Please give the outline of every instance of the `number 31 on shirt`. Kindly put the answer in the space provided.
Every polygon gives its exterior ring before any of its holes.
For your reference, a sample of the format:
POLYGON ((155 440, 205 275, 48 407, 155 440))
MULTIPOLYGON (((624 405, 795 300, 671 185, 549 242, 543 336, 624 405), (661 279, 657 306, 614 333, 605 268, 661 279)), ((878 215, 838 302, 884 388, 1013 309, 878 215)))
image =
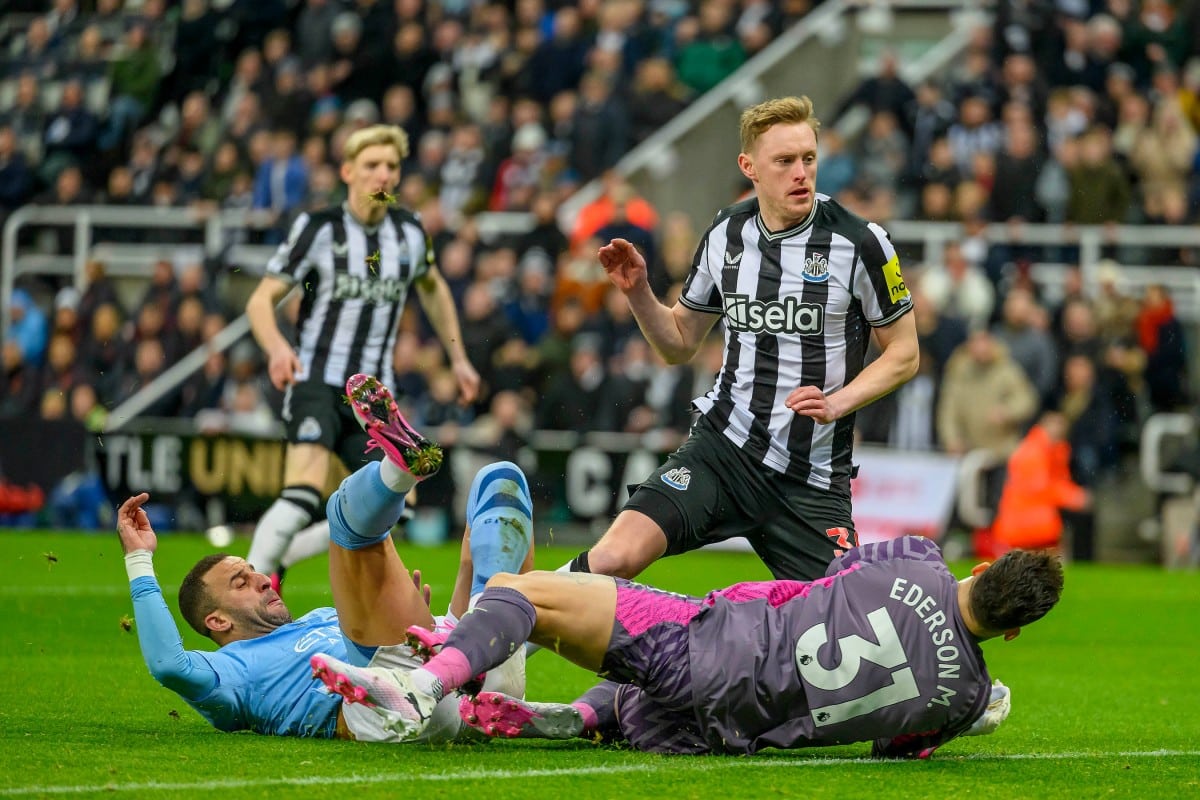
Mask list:
POLYGON ((855 634, 844 636, 837 640, 841 655, 841 661, 830 670, 822 666, 817 657, 818 648, 828 643, 825 623, 819 623, 806 630, 797 640, 795 654, 798 669, 803 680, 816 688, 828 691, 839 691, 849 686, 859 674, 864 660, 893 671, 890 684, 834 704, 811 709, 812 718, 818 727, 842 722, 918 697, 920 693, 911 668, 907 666, 907 657, 886 607, 867 613, 866 618, 878 643, 870 642, 855 634))

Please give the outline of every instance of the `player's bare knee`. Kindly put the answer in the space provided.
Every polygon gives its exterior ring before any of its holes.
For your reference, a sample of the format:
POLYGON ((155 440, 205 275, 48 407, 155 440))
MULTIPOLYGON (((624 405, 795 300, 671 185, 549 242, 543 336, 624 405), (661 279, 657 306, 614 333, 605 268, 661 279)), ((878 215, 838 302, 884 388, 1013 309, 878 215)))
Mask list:
POLYGON ((525 576, 514 573, 506 573, 502 572, 496 574, 489 578, 486 584, 487 588, 507 588, 520 589, 521 579, 525 576))

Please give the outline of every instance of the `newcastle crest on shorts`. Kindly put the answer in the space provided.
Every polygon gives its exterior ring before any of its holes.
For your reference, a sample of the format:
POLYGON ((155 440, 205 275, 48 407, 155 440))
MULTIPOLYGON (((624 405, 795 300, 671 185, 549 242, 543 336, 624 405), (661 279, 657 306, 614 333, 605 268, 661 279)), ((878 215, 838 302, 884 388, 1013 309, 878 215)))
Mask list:
POLYGON ((805 260, 802 273, 803 279, 808 282, 824 282, 828 280, 829 275, 827 258, 821 253, 815 253, 808 256, 805 260))
POLYGON ((680 491, 686 491, 689 485, 691 477, 689 469, 685 467, 680 467, 669 470, 661 476, 661 480, 668 486, 680 491))
POLYGON ((314 417, 306 417, 301 423, 298 429, 296 438, 298 442, 307 442, 316 441, 320 439, 322 432, 320 423, 314 417))

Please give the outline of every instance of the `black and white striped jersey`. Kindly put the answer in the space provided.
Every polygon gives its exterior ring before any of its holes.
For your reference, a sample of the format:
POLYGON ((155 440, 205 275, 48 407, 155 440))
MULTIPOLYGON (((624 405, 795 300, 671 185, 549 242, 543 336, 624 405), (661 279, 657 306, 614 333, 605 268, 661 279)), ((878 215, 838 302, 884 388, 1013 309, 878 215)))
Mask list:
POLYGON ((365 227, 343 206, 300 215, 292 227, 288 241, 281 245, 267 265, 266 273, 300 285, 304 291, 297 324, 299 342, 295 343, 302 368, 297 380, 322 382, 342 390, 349 376, 359 372, 379 376, 386 385, 393 382, 393 352, 400 319, 411 283, 430 269, 434 259, 432 246, 418 218, 408 211, 392 209, 377 227, 365 227))
POLYGON ((757 197, 723 209, 701 240, 680 300, 687 308, 722 315, 725 329, 725 359, 711 391, 694 401, 695 406, 735 444, 763 465, 819 488, 835 488, 849 492, 854 414, 825 426, 789 410, 783 402, 796 387, 811 385, 831 394, 855 378, 864 368, 870 327, 889 325, 913 307, 902 277, 897 256, 884 229, 853 214, 825 195, 817 195, 812 212, 804 222, 784 231, 768 233, 759 213, 757 197))

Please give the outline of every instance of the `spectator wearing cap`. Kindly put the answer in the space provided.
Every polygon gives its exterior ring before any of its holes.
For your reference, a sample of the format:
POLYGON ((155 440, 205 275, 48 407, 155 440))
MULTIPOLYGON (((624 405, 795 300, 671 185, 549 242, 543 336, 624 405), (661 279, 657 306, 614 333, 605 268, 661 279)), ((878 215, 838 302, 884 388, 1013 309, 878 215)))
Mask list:
POLYGON ((69 336, 74 343, 78 344, 82 334, 78 309, 82 294, 72 286, 66 286, 59 290, 55 297, 52 320, 50 326, 50 336, 61 334, 69 336))
POLYGON ((343 121, 354 130, 376 124, 379 119, 379 111, 374 101, 368 98, 360 98, 350 103, 345 109, 343 116, 343 121))
POLYGON ((519 261, 517 290, 504 305, 504 312, 512 325, 525 343, 533 346, 546 334, 550 324, 550 302, 553 288, 551 284, 554 272, 554 261, 541 247, 532 247, 524 252, 519 261))
POLYGON ((546 134, 539 124, 531 122, 523 124, 514 134, 512 142, 512 155, 500 163, 489 203, 489 210, 498 211, 528 210, 539 187, 545 162, 544 147, 546 143, 546 134))

